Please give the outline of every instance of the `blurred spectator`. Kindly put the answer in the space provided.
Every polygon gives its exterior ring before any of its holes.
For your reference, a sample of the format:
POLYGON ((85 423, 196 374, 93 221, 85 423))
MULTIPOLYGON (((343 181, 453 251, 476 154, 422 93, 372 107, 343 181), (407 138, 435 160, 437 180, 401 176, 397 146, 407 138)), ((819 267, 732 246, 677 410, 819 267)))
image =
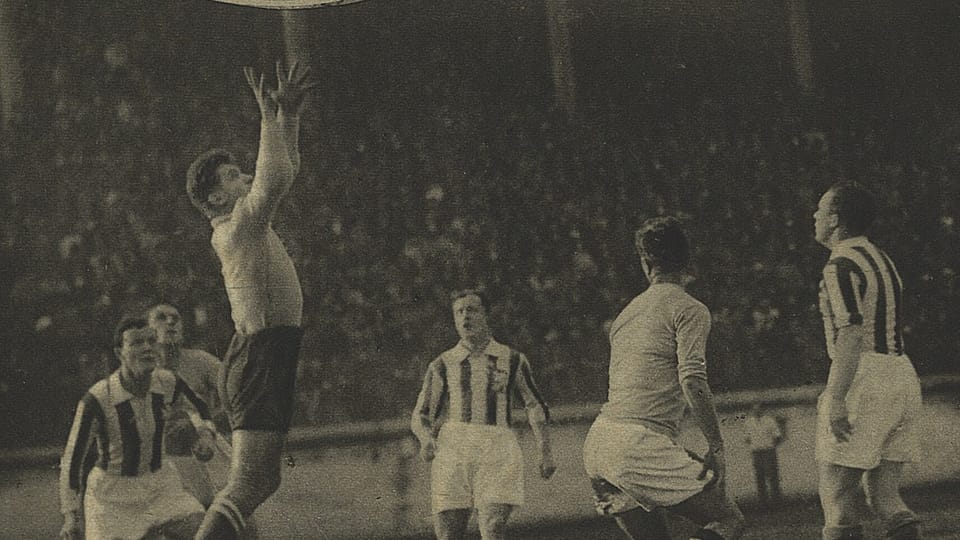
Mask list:
POLYGON ((780 501, 782 497, 780 482, 777 448, 784 439, 784 432, 785 420, 768 414, 763 404, 758 402, 753 405, 745 421, 746 434, 746 440, 751 452, 758 494, 761 504, 776 503, 780 501))
MULTIPOLYGON (((299 387, 302 423, 394 417, 393 403, 412 403, 423 350, 439 352, 452 337, 446 321, 446 291, 463 282, 477 282, 512 299, 490 315, 493 329, 515 337, 517 347, 548 362, 540 371, 545 392, 567 402, 599 401, 604 398, 607 346, 602 326, 636 294, 638 264, 629 256, 630 232, 646 217, 664 214, 692 216, 697 280, 689 288, 716 316, 708 353, 717 391, 823 381, 827 364, 816 312, 815 274, 825 256, 812 244, 810 214, 819 193, 839 176, 857 177, 888 200, 877 231, 891 257, 915 259, 904 271, 907 346, 921 375, 953 369, 949 355, 960 343, 952 325, 960 316, 957 270, 960 266, 960 145, 954 117, 928 117, 914 156, 890 151, 907 121, 881 113, 883 107, 846 108, 840 97, 824 94, 820 122, 773 83, 746 91, 733 79, 752 80, 757 72, 743 71, 727 78, 699 70, 694 85, 676 75, 651 76, 637 90, 606 72, 583 72, 580 118, 568 119, 550 107, 532 38, 520 44, 513 35, 541 25, 535 12, 502 2, 487 11, 462 3, 435 19, 404 16, 384 25, 392 7, 363 7, 313 21, 324 29, 326 84, 315 122, 304 126, 301 175, 276 224, 301 273, 308 325, 299 387), (499 9, 517 16, 504 26, 499 9)), ((223 90, 261 51, 249 36, 213 29, 212 20, 252 24, 268 14, 205 3, 189 11, 133 4, 68 8, 37 2, 22 9, 27 68, 26 106, 35 120, 22 128, 19 150, 1 163, 4 192, 0 242, 4 356, 0 356, 0 425, 18 445, 61 440, 80 392, 105 374, 105 324, 118 311, 138 312, 161 299, 207 315, 199 345, 220 356, 229 340, 231 325, 212 250, 183 191, 183 172, 192 157, 215 142, 255 140, 256 105, 243 93, 223 90), (27 410, 25 397, 39 391, 51 397, 44 411, 27 410)), ((236 143, 231 149, 252 166, 254 149, 236 143)), ((603 26, 603 18, 578 24, 603 26)))

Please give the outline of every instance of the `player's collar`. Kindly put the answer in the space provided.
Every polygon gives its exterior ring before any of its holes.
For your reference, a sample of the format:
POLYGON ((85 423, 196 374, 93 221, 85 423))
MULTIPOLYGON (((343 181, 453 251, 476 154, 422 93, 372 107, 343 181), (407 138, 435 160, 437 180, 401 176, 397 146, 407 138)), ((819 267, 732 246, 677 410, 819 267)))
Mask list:
POLYGON ((830 252, 835 253, 844 248, 868 245, 870 242, 866 236, 862 235, 858 236, 846 238, 837 242, 832 247, 830 252))
MULTIPOLYGON (((482 353, 491 356, 499 358, 504 358, 510 356, 510 349, 506 345, 502 344, 491 338, 482 353)), ((451 358, 457 361, 461 361, 469 356, 472 352, 462 339, 450 352, 451 358)))
MULTIPOLYGON (((136 397, 124 387, 120 379, 120 369, 118 369, 111 374, 108 380, 109 390, 115 404, 118 404, 129 400, 136 397)), ((151 374, 151 380, 148 393, 163 393, 162 385, 155 375, 158 369, 163 368, 156 368, 151 374)))

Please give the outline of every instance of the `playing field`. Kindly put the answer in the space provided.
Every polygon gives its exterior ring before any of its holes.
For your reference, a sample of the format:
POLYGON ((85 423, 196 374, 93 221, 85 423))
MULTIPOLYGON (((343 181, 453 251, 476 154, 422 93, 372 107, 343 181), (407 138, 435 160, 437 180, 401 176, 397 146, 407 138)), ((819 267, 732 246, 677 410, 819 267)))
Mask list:
MULTIPOLYGON (((408 435, 390 435, 379 426, 355 430, 339 443, 334 436, 292 435, 281 489, 255 513, 264 539, 336 539, 429 538, 429 467, 416 459, 416 446, 408 435)), ((725 404, 721 416, 728 449, 728 490, 742 506, 750 524, 745 539, 817 539, 823 518, 817 500, 812 438, 815 411, 806 398, 775 410, 788 418, 788 438, 780 448, 781 483, 788 498, 785 505, 772 509, 756 508, 749 452, 743 441, 741 415, 735 404, 725 404)), ((518 433, 525 456, 527 501, 511 522, 514 539, 621 539, 614 523, 594 518, 588 479, 582 469, 582 443, 590 423, 568 419, 557 424, 551 436, 559 472, 547 483, 536 476, 534 441, 527 430, 518 433)), ((908 467, 906 497, 923 519, 927 539, 960 539, 960 415, 954 391, 933 390, 928 384, 923 425, 923 462, 908 467)), ((51 448, 30 460, 0 460, 0 539, 55 539, 61 525, 57 492, 57 448, 51 448)), ((689 523, 672 523, 678 539, 693 531, 689 523)), ((688 426, 683 436, 696 448, 694 429, 688 426)), ((882 538, 874 522, 868 525, 869 537, 882 538)), ((564 416, 562 406, 557 408, 558 417, 564 416)))
MULTIPOLYGON (((0 472, 0 539, 23 540, 56 538, 59 528, 50 482, 54 477, 50 470, 0 472)), ((792 499, 782 506, 774 509, 755 508, 749 505, 744 508, 749 524, 744 540, 776 539, 795 540, 818 539, 822 519, 818 503, 809 499, 792 499)), ((960 482, 954 481, 934 485, 911 488, 905 494, 908 501, 923 517, 925 539, 960 539, 960 482)), ((538 540, 619 539, 624 538, 611 521, 591 520, 514 527, 513 538, 538 540)), ((302 522, 283 519, 280 514, 257 514, 262 527, 261 537, 267 539, 303 539, 352 538, 339 535, 326 535, 314 528, 303 530, 302 522)), ((298 515, 316 515, 315 501, 302 498, 294 509, 287 504, 284 513, 298 515)), ((671 524, 677 538, 685 538, 694 529, 687 523, 676 521, 671 524)), ((876 522, 867 525, 868 538, 882 538, 876 522)), ((425 535, 403 537, 409 540, 430 537, 425 535)), ((480 538, 474 530, 472 539, 480 538)), ((364 534, 353 538, 367 538, 364 534)), ((322 515, 317 515, 317 520, 322 521, 322 515)))
MULTIPOLYGON (((748 506, 743 509, 749 524, 743 540, 819 540, 822 521, 819 505, 816 500, 795 499, 778 508, 765 509, 748 506)), ((910 489, 905 492, 905 499, 922 516, 924 538, 929 540, 938 539, 960 539, 960 481, 910 489)), ((576 539, 621 540, 625 538, 611 521, 599 520, 528 529, 517 531, 515 537, 527 540, 572 540, 576 539)), ((686 538, 695 528, 686 523, 677 521, 672 523, 675 538, 686 538)), ((866 538, 884 538, 883 532, 875 521, 866 524, 866 538)))

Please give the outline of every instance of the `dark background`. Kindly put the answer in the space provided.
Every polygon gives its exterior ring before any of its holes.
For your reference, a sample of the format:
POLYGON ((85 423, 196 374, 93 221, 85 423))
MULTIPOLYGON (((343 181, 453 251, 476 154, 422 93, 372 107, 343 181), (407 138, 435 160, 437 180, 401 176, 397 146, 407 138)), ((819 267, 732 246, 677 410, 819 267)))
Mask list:
MULTIPOLYGON (((482 284, 493 298, 492 322, 497 338, 526 352, 550 403, 595 402, 606 397, 606 324, 645 285, 632 246, 632 232, 645 217, 679 214, 695 240, 696 281, 689 288, 714 314, 707 364, 715 391, 823 383, 828 366, 817 305, 817 283, 827 252, 813 241, 813 212, 821 192, 838 179, 858 179, 876 192, 882 210, 873 237, 897 262, 905 283, 906 346, 921 375, 956 372, 960 134, 956 104, 960 81, 960 17, 952 2, 805 2, 815 86, 804 93, 793 72, 785 6, 743 1, 575 2, 567 14, 576 96, 571 114, 556 106, 544 2, 372 0, 350 6, 302 12, 310 32, 305 47, 320 86, 301 129, 302 171, 275 224, 298 266, 304 290, 306 337, 299 381, 297 423, 314 424, 395 417, 411 409, 426 363, 456 341, 446 295, 453 288, 482 284)), ((280 13, 208 2, 116 1, 71 7, 51 2, 3 5, 16 62, 21 71, 22 99, 14 111, 7 105, 0 175, 0 446, 61 443, 81 393, 106 373, 112 327, 123 316, 160 301, 173 303, 187 316, 189 341, 218 355, 225 351, 232 329, 218 264, 209 245, 210 227, 186 199, 184 171, 196 154, 215 145, 234 149, 253 170, 259 115, 240 71, 247 64, 272 74, 273 60, 285 54, 280 13)))

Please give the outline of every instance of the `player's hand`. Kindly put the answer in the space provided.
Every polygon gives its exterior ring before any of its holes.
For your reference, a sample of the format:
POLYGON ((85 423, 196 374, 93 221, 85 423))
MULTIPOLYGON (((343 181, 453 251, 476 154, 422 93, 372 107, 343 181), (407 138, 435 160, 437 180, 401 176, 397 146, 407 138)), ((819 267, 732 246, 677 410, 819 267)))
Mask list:
POLYGON ((64 515, 64 523, 60 532, 59 538, 62 540, 83 540, 84 537, 82 523, 79 513, 75 512, 71 512, 64 515))
POLYGON ((542 453, 539 469, 541 478, 546 480, 551 478, 556 471, 557 467, 553 459, 552 453, 549 448, 545 448, 542 453))
POLYGON ((258 79, 252 67, 244 67, 243 69, 246 80, 254 95, 261 113, 261 118, 267 120, 274 120, 278 110, 278 106, 270 91, 265 91, 264 84, 264 75, 261 73, 258 79))
POLYGON ((434 459, 436 452, 436 440, 432 437, 423 443, 422 442, 419 454, 421 459, 425 462, 430 462, 434 459))
POLYGON ((710 448, 703 459, 703 468, 697 479, 703 480, 706 477, 707 471, 713 471, 715 482, 719 484, 725 481, 725 458, 723 446, 716 446, 710 448))
POLYGON ((215 436, 214 432, 208 429, 199 429, 199 436, 192 450, 195 457, 200 461, 205 462, 211 460, 215 452, 216 444, 215 436))
POLYGON ((845 408, 841 402, 839 407, 832 407, 829 420, 831 432, 838 442, 847 442, 853 430, 852 426, 849 422, 845 408))
POLYGON ((318 83, 308 79, 309 67, 302 67, 296 60, 285 73, 282 63, 278 60, 276 64, 276 74, 278 82, 278 88, 270 92, 270 96, 277 105, 279 114, 300 114, 305 104, 305 97, 310 90, 317 87, 318 83))

